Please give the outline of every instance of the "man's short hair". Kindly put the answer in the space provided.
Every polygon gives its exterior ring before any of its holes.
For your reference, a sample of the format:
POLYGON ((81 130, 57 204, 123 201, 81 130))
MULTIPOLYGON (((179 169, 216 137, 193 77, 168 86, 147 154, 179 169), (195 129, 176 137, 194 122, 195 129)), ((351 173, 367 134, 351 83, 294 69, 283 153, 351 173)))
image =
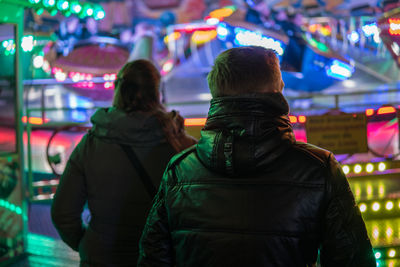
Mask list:
POLYGON ((259 92, 276 92, 281 90, 281 74, 279 65, 279 61, 274 51, 266 48, 255 46, 244 47, 232 48, 221 53, 216 59, 213 67, 207 77, 209 87, 213 97, 228 96, 259 92))

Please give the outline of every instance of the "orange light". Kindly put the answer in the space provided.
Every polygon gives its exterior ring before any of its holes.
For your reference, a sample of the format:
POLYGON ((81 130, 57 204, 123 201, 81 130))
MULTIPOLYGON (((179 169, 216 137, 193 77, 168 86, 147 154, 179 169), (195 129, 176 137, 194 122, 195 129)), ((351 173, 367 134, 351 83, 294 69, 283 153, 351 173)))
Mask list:
POLYGON ((367 117, 368 116, 372 116, 374 113, 374 109, 366 109, 365 113, 367 117))
POLYGON ((391 106, 387 106, 389 107, 382 107, 378 109, 377 114, 380 115, 394 113, 396 112, 396 109, 393 107, 391 106))
POLYGON ((206 122, 207 118, 189 118, 184 120, 184 125, 187 126, 204 126, 206 122))
POLYGON ((315 33, 321 26, 320 24, 312 24, 310 25, 309 26, 309 30, 311 33, 315 33))
POLYGON ((389 24, 389 31, 390 35, 400 35, 400 19, 396 19, 392 18, 388 20, 389 24))
POLYGON ((172 33, 164 37, 164 43, 166 43, 178 40, 181 36, 181 33, 177 32, 172 32, 172 33))
POLYGON ((219 8, 221 9, 217 9, 211 12, 210 12, 209 16, 213 18, 218 18, 218 19, 222 18, 227 17, 233 14, 234 10, 230 8, 219 8))
POLYGON ((297 117, 292 115, 289 115, 290 122, 293 123, 297 123, 297 117))
POLYGON ((306 121, 306 116, 300 115, 298 118, 299 122, 301 123, 305 123, 306 121))
POLYGON ((213 30, 209 31, 195 31, 192 36, 192 41, 197 44, 203 44, 212 40, 217 37, 217 32, 216 30, 213 30))
MULTIPOLYGON (((31 117, 30 116, 29 121, 30 124, 41 125, 43 124, 43 119, 38 117, 31 117)), ((25 123, 27 123, 27 116, 23 116, 22 118, 22 122, 25 123)), ((44 120, 45 124, 46 123, 50 120, 46 118, 44 120)))

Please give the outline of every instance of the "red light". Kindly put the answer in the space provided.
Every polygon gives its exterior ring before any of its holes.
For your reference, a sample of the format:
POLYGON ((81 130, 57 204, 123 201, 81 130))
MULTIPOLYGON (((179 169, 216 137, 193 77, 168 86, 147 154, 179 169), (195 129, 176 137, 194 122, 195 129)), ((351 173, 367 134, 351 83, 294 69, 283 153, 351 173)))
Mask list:
POLYGON ((393 107, 391 106, 387 106, 389 107, 382 107, 378 109, 377 114, 380 115, 394 113, 396 112, 396 109, 393 107))
POLYGON ((216 30, 217 27, 214 25, 198 25, 195 24, 191 25, 187 25, 183 27, 178 27, 174 28, 175 33, 176 32, 191 33, 195 31, 205 31, 216 30))
POLYGON ((54 67, 51 69, 51 73, 54 74, 58 73, 56 72, 60 72, 64 71, 60 68, 54 67))
POLYGON ((184 125, 187 126, 204 126, 206 122, 206 118, 189 118, 184 120, 184 125))
MULTIPOLYGON (((45 118, 43 123, 43 118, 35 117, 29 117, 29 122, 30 124, 41 125, 45 122, 46 123, 50 120, 46 118, 45 118)), ((23 116, 22 118, 22 122, 25 123, 27 123, 28 119, 27 121, 27 116, 23 116)))
POLYGON ((289 115, 290 122, 293 123, 297 123, 297 117, 292 115, 289 115))
POLYGON ((374 113, 374 109, 366 109, 365 113, 367 117, 368 116, 372 116, 374 113))
POLYGON ((115 88, 113 87, 115 87, 113 82, 105 82, 104 84, 104 88, 107 90, 111 90, 115 88))
POLYGON ((306 121, 306 116, 301 115, 298 117, 298 121, 301 123, 305 123, 306 121))

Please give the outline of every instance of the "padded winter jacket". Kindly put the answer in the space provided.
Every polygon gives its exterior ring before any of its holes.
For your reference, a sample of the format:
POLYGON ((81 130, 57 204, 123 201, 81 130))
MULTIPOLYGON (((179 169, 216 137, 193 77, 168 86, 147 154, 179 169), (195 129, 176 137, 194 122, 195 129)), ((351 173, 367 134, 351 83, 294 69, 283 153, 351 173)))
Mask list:
POLYGON ((168 162, 176 152, 166 140, 162 125, 156 117, 149 113, 139 112, 129 115, 115 108, 99 109, 92 117, 93 128, 83 138, 70 157, 53 200, 51 213, 53 222, 61 237, 71 248, 79 252, 83 266, 136 266, 138 254, 138 243, 152 199, 120 144, 130 145, 150 177, 154 185, 158 187, 164 170, 168 162), (88 227, 82 225, 81 215, 86 201, 91 215, 88 227))
POLYGON ((319 253, 322 266, 351 267, 375 266, 375 260, 363 220, 357 207, 347 180, 334 156, 330 152, 309 144, 296 142, 288 116, 288 104, 281 93, 268 93, 236 97, 221 97, 212 100, 206 124, 202 131, 198 145, 175 156, 169 163, 148 218, 140 243, 140 255, 138 266, 218 267, 225 266, 315 266, 319 253))

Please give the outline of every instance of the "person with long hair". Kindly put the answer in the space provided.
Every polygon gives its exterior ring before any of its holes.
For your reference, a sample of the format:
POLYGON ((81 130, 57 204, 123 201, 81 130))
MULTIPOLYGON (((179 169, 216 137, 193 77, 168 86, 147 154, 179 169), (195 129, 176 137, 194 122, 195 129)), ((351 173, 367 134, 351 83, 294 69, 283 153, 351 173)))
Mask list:
POLYGON ((173 155, 196 143, 195 139, 187 135, 183 128, 183 118, 175 111, 167 112, 161 103, 159 94, 160 74, 151 62, 143 59, 127 63, 118 74, 115 83, 115 89, 112 107, 98 109, 91 119, 93 127, 82 139, 71 155, 66 166, 53 200, 51 212, 53 222, 63 241, 80 254, 81 266, 135 266, 138 255, 138 242, 145 223, 146 216, 167 164, 173 155), (91 215, 88 225, 84 226, 81 218, 86 201, 91 215))

